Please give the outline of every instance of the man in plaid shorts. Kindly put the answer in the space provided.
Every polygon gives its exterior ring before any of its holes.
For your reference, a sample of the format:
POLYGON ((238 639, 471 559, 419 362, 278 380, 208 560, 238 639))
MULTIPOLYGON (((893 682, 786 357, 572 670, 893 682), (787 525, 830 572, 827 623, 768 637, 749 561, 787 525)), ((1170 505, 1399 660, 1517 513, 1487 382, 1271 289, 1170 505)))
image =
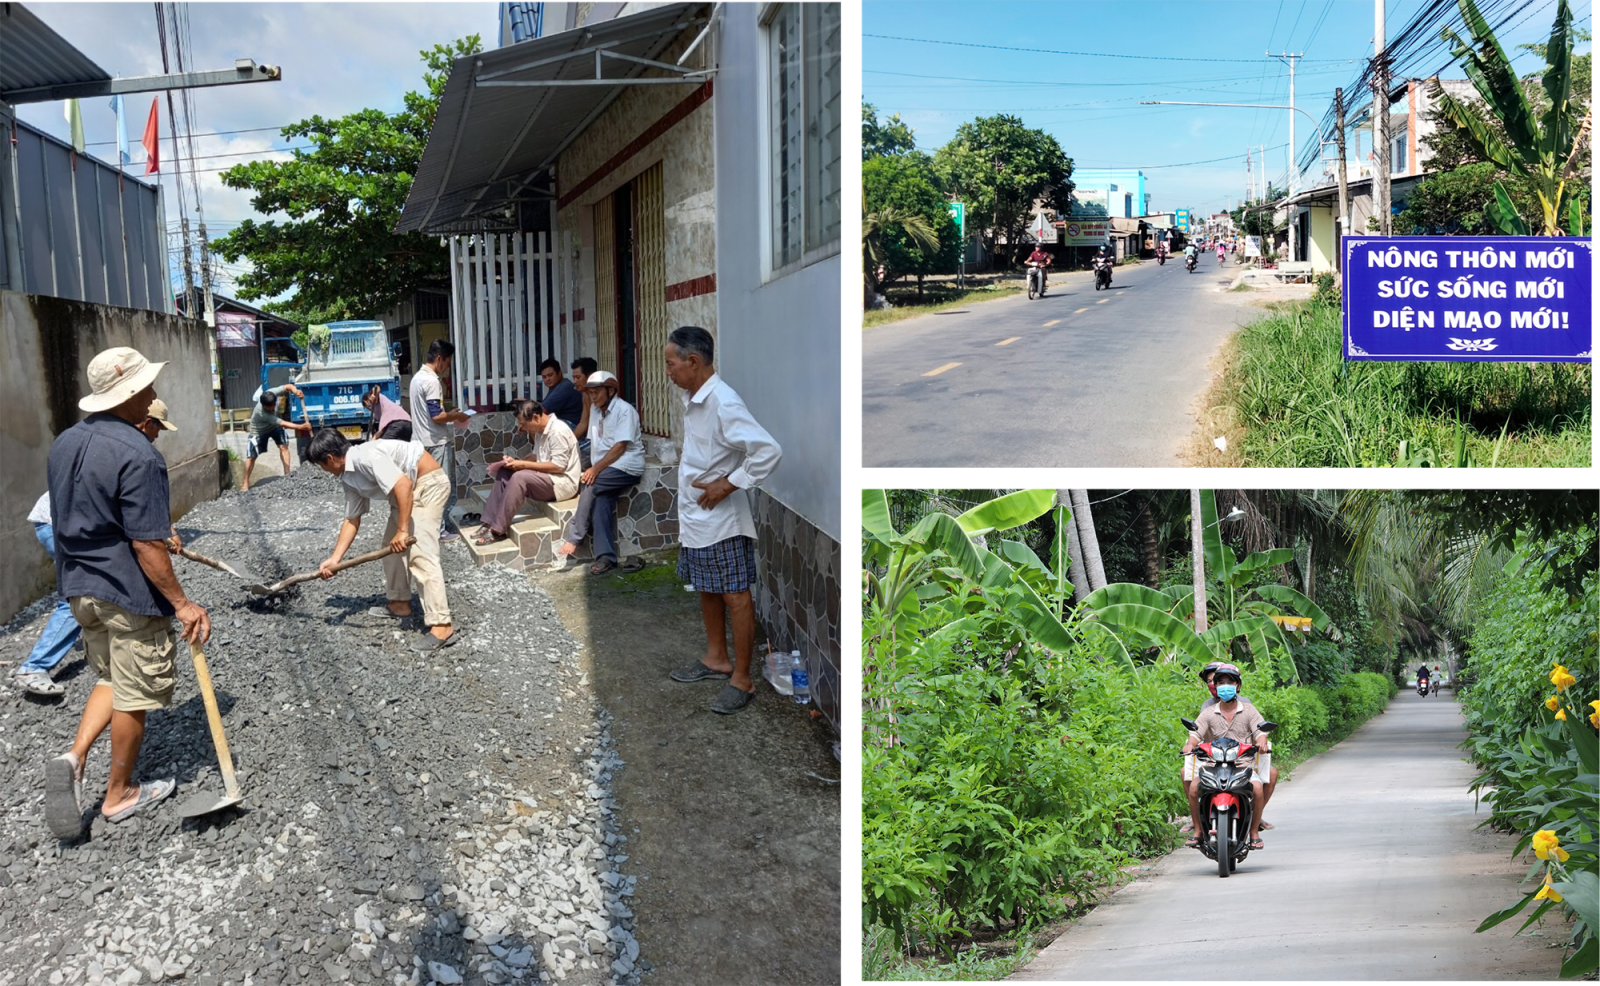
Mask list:
POLYGON ((751 586, 755 579, 755 527, 745 490, 759 485, 778 465, 782 448, 754 419, 740 397, 714 370, 714 339, 704 328, 689 326, 674 329, 664 349, 666 372, 673 383, 684 391, 684 441, 679 466, 679 576, 698 589, 707 637, 707 652, 700 662, 672 671, 671 678, 678 682, 726 681, 711 710, 728 715, 748 706, 756 690, 750 672, 755 640, 755 617, 751 586), (733 642, 731 661, 726 640, 727 624, 731 623, 733 642))

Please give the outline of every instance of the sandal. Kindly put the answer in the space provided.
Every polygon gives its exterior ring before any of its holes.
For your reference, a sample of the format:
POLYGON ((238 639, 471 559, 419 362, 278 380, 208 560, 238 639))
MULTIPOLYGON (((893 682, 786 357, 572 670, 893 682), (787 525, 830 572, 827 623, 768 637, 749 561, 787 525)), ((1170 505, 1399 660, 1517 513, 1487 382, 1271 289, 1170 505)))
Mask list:
POLYGON ((708 680, 728 680, 732 675, 728 672, 723 672, 712 669, 700 662, 696 662, 695 664, 673 670, 670 674, 670 678, 674 681, 684 683, 693 683, 708 680))
POLYGON ((1192 836, 1184 842, 1183 847, 1186 848, 1199 849, 1201 844, 1200 840, 1198 836, 1192 836))
POLYGON ((485 533, 473 538, 473 544, 477 546, 486 546, 507 539, 507 534, 499 534, 491 530, 485 533))
POLYGON ((65 694, 65 687, 51 678, 46 671, 31 671, 16 674, 13 681, 28 694, 44 697, 56 697, 65 694))
POLYGON ((1259 823, 1259 830, 1264 831, 1271 830, 1276 827, 1264 819, 1259 823))
POLYGON ((1250 841, 1249 849, 1254 850, 1264 850, 1264 842, 1258 837, 1250 841))
POLYGON ((118 823, 130 818, 171 795, 175 789, 176 783, 172 777, 160 780, 140 783, 138 797, 133 804, 111 815, 103 815, 107 822, 118 823))
POLYGON ((591 575, 600 575, 605 574, 617 568, 617 563, 613 561, 603 559, 590 566, 589 571, 591 575))
POLYGON ((747 692, 730 684, 724 687, 711 707, 712 711, 721 714, 731 714, 739 711, 751 703, 754 699, 754 691, 747 692))
POLYGON ((82 834, 83 823, 82 792, 82 767, 72 752, 46 760, 45 781, 45 816, 47 824, 53 834, 62 839, 75 838, 82 834))

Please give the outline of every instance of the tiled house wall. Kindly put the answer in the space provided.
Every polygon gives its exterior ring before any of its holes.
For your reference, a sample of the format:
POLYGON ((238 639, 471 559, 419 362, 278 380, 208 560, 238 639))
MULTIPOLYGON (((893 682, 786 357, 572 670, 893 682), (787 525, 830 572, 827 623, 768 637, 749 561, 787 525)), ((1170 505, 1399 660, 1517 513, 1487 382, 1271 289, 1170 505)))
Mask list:
POLYGON ((759 582, 754 593, 757 615, 774 649, 802 651, 812 685, 814 703, 836 730, 840 728, 841 684, 840 613, 841 545, 771 496, 757 490, 752 496, 752 506, 757 528, 757 565, 759 582))

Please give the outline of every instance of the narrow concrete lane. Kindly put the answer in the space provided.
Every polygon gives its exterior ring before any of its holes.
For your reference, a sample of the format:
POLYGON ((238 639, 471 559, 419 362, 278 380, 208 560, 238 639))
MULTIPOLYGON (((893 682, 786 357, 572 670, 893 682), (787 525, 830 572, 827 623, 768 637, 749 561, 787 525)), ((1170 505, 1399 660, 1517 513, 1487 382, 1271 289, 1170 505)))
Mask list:
POLYGON ((1277 829, 1263 834, 1267 849, 1254 853, 1227 879, 1218 878, 1215 864, 1194 850, 1178 850, 1070 928, 1013 978, 1028 981, 1229 979, 1270 980, 1434 979, 1441 980, 1554 979, 1561 963, 1555 927, 1542 937, 1516 937, 1517 920, 1478 935, 1472 930, 1490 913, 1516 900, 1527 863, 1510 861, 1513 838, 1474 827, 1487 817, 1466 788, 1476 773, 1456 745, 1466 736, 1456 702, 1442 694, 1426 698, 1404 691, 1387 708, 1340 745, 1296 769, 1294 781, 1281 784, 1266 813, 1277 829))
POLYGON ((1192 404, 1209 382, 1208 361, 1232 331, 1260 313, 1215 290, 1238 272, 1233 262, 1219 270, 1212 256, 1190 275, 1179 260, 1117 268, 1111 290, 1096 291, 1089 273, 1053 273, 1049 295, 1031 302, 1022 295, 868 329, 863 336, 863 457, 865 466, 1177 466, 1179 447, 1194 427, 1192 404))

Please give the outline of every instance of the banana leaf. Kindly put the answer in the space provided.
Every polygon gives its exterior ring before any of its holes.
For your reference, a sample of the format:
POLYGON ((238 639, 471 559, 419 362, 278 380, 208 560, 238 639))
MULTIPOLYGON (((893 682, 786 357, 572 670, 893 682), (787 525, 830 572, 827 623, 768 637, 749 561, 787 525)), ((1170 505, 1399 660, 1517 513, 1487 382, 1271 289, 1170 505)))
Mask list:
POLYGON ((1102 621, 1109 625, 1142 633, 1166 646, 1180 652, 1198 667, 1212 660, 1211 651, 1191 627, 1161 610, 1150 606, 1133 603, 1108 604, 1091 612, 1091 617, 1102 621))
POLYGON ((892 541, 896 536, 890 518, 889 508, 885 491, 880 489, 862 489, 862 527, 875 539, 881 541, 892 541))
POLYGON ((1052 579, 1056 578, 1033 551, 1025 544, 1019 541, 1002 540, 996 553, 1013 566, 1030 567, 1035 568, 1043 572, 1052 579))
POLYGON ((1502 183, 1497 180, 1493 187, 1495 199, 1486 204, 1486 213, 1502 232, 1512 235, 1525 236, 1530 235, 1527 224, 1517 211, 1502 183))
POLYGON ((1293 560, 1293 551, 1287 547, 1254 552, 1236 565, 1229 576, 1228 581, 1236 585, 1242 581, 1243 576, 1263 568, 1281 565, 1293 560))
POLYGON ((1277 627, 1270 619, 1257 616, 1249 616, 1228 621, 1216 625, 1199 635, 1215 653, 1224 653, 1229 642, 1236 637, 1244 636, 1250 648, 1253 661, 1260 667, 1262 661, 1268 657, 1268 647, 1262 623, 1277 627))
POLYGON ((1135 604, 1144 605, 1170 613, 1174 602, 1173 598, 1162 592, 1137 583, 1112 583, 1092 592, 1084 598, 1083 605, 1092 610, 1118 604, 1135 604))
POLYGON ((1569 235, 1576 236, 1583 236, 1584 224, 1581 203, 1576 197, 1569 202, 1569 235))
MULTIPOLYGON (((1064 505, 1059 505, 1054 508, 1055 533, 1051 549, 1051 560, 1056 578, 1056 596, 1063 599, 1074 590, 1068 579, 1070 556, 1068 545, 1068 525, 1072 523, 1071 509, 1064 505)), ((1072 577, 1082 577, 1082 573, 1072 573, 1072 577)))
POLYGON ((1213 490, 1200 490, 1200 497, 1203 529, 1202 534, 1204 564, 1209 578, 1226 582, 1236 563, 1232 550, 1222 544, 1213 490))
POLYGON ((924 517, 900 539, 905 542, 920 545, 928 549, 943 551, 963 574, 975 581, 981 581, 984 569, 979 553, 967 534, 953 518, 944 513, 933 513, 924 517))
POLYGON ((1544 143, 1541 149, 1547 160, 1564 161, 1568 155, 1573 138, 1570 100, 1572 13, 1566 0, 1561 0, 1546 48, 1547 67, 1541 82, 1550 101, 1541 121, 1544 143))
MULTIPOLYGON (((1471 0, 1457 0, 1465 25, 1472 37, 1472 44, 1467 43, 1447 27, 1441 35, 1457 45, 1452 53, 1492 113, 1501 121, 1512 151, 1526 168, 1537 166, 1541 142, 1527 97, 1510 61, 1488 23, 1471 0)), ((1475 141, 1480 135, 1469 126, 1468 132, 1475 141)), ((1512 170, 1522 170, 1512 165, 1512 170)))
POLYGON ((1050 510, 1055 498, 1054 490, 1022 490, 979 504, 956 518, 961 527, 970 533, 983 529, 1004 530, 1021 526, 1041 516, 1050 510))

